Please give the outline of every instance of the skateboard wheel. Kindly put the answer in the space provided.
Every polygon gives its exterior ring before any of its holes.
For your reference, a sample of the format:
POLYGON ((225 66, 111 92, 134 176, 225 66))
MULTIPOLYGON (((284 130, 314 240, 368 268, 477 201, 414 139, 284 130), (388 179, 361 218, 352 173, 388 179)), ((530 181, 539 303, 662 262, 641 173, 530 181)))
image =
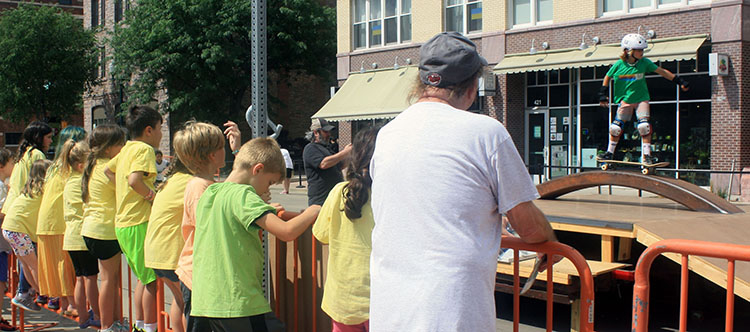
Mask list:
POLYGON ((641 170, 642 174, 647 175, 649 175, 651 173, 651 169, 649 168, 645 168, 641 170))
POLYGON ((604 171, 605 171, 609 169, 609 165, 605 163, 606 164, 603 164, 599 167, 604 171))

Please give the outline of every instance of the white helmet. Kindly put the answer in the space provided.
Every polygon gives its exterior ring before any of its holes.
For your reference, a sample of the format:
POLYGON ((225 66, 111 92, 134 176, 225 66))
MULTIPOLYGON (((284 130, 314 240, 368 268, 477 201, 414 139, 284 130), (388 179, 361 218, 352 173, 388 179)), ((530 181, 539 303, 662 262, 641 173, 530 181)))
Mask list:
POLYGON ((628 34, 624 36, 621 42, 621 48, 628 50, 632 50, 636 49, 641 50, 645 49, 649 46, 646 38, 639 34, 628 34))

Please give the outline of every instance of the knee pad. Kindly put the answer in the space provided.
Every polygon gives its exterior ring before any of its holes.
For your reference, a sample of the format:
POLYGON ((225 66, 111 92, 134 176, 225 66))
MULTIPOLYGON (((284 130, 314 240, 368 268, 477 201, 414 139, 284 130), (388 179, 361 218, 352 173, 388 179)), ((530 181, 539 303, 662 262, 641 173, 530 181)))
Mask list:
POLYGON ((624 125, 624 124, 621 120, 617 119, 612 122, 612 123, 609 128, 610 135, 617 137, 619 137, 622 133, 622 129, 624 125))
POLYGON ((646 118, 638 120, 637 130, 638 128, 639 133, 642 137, 651 134, 651 128, 650 124, 646 118))

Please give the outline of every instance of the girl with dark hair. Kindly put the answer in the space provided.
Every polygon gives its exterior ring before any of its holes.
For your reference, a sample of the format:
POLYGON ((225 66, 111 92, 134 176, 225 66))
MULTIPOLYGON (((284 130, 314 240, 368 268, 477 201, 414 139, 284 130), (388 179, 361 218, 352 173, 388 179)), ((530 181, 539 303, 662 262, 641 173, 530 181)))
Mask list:
POLYGON ((26 183, 31 166, 36 160, 46 159, 45 154, 49 148, 52 142, 53 131, 51 127, 45 123, 38 121, 34 121, 28 125, 23 134, 23 138, 16 154, 15 161, 16 164, 10 177, 9 190, 2 212, 7 214, 7 209, 11 206, 13 201, 19 194, 26 183))
MULTIPOLYGON (((30 123, 24 131, 22 140, 14 159, 15 164, 8 183, 9 188, 5 203, 1 211, 3 214, 7 214, 15 199, 19 196, 27 181, 31 168, 35 161, 46 159, 46 153, 52 143, 53 130, 48 124, 39 121, 35 121, 30 123)), ((27 299, 34 296, 28 292, 32 289, 25 276, 24 268, 19 275, 19 282, 18 293, 14 299, 20 303, 29 303, 28 307, 37 311, 41 309, 33 300, 27 302, 27 299)))
POLYGON ((312 232, 321 243, 330 244, 330 253, 327 279, 321 307, 333 320, 333 332, 348 331, 369 331, 369 319, 370 269, 371 235, 374 225, 374 221, 370 204, 370 188, 372 182, 368 171, 375 144, 375 140, 379 128, 370 128, 356 134, 352 147, 352 151, 346 173, 346 181, 338 184, 332 189, 321 209, 312 232))

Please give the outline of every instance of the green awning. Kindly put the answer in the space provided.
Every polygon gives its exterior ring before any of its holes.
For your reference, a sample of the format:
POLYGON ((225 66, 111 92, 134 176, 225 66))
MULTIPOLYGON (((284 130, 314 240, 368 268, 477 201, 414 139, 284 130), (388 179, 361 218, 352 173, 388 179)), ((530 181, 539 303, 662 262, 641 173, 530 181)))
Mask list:
MULTIPOLYGON (((546 51, 541 51, 536 54, 523 53, 506 55, 503 60, 494 67, 494 72, 499 74, 506 73, 516 73, 599 66, 610 65, 618 59, 622 51, 619 43, 615 44, 598 45, 582 50, 576 48, 546 51)), ((653 40, 649 41, 649 47, 644 53, 652 62, 696 59, 698 48, 704 43, 708 36, 704 34, 653 40)))
POLYGON ((338 92, 311 118, 323 118, 329 121, 344 121, 393 118, 409 106, 407 98, 413 84, 418 74, 418 69, 415 65, 394 69, 387 69, 361 73, 351 73, 338 92))

